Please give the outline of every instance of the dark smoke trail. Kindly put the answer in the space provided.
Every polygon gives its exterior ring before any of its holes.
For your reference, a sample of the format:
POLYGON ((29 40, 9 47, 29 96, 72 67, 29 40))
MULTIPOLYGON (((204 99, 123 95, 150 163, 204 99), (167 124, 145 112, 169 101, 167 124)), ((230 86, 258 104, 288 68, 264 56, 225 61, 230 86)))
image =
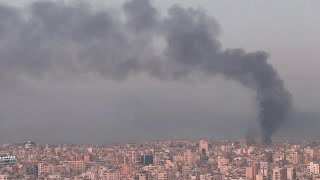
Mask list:
POLYGON ((270 142, 272 134, 277 131, 284 122, 291 107, 291 98, 282 81, 273 67, 267 61, 268 55, 264 52, 258 52, 248 53, 241 49, 223 49, 220 42, 217 38, 219 34, 219 26, 214 19, 207 16, 205 12, 199 9, 186 9, 175 5, 168 10, 168 17, 162 17, 148 0, 133 0, 124 4, 123 9, 125 20, 114 16, 113 11, 97 11, 84 2, 67 4, 60 2, 34 2, 26 9, 26 13, 22 14, 20 10, 0 5, 0 76, 1 84, 7 84, 8 82, 41 79, 51 80, 58 76, 66 78, 77 78, 81 74, 93 74, 105 78, 110 78, 116 80, 123 80, 134 73, 146 73, 153 77, 165 80, 178 80, 194 73, 201 73, 208 76, 223 75, 228 79, 234 80, 255 91, 260 108, 260 121, 262 138, 264 142, 270 142))

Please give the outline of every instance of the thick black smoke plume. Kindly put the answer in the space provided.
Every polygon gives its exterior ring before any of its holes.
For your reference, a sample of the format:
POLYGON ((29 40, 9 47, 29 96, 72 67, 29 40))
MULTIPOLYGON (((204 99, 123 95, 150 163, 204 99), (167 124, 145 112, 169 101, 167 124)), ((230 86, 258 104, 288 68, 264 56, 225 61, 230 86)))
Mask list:
POLYGON ((13 82, 42 79, 53 80, 57 77, 70 78, 77 78, 82 74, 88 74, 121 81, 135 73, 143 73, 162 80, 179 80, 197 73, 209 76, 222 75, 229 79, 236 81, 256 92, 257 101, 260 107, 260 113, 259 122, 261 126, 263 142, 270 142, 272 134, 277 131, 286 119, 287 114, 291 107, 291 98, 282 81, 273 67, 267 62, 268 54, 264 52, 258 52, 248 53, 241 49, 223 49, 220 42, 217 38, 219 34, 219 26, 215 20, 207 16, 205 12, 199 9, 188 9, 173 5, 168 11, 168 16, 161 16, 148 0, 133 0, 124 4, 122 14, 109 9, 103 10, 96 10, 87 3, 83 2, 60 2, 40 1, 31 3, 28 7, 23 10, 6 6, 0 5, 0 84, 9 84, 13 82))

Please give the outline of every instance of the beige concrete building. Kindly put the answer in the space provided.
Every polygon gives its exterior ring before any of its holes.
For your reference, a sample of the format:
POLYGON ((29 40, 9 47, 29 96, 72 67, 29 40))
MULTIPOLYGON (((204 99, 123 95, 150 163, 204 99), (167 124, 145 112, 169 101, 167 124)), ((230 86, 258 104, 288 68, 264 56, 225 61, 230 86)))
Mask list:
POLYGON ((85 170, 85 162, 83 161, 60 161, 61 166, 62 165, 66 165, 70 166, 71 169, 81 172, 84 172, 85 170))
POLYGON ((204 154, 204 156, 207 152, 208 153, 209 144, 207 140, 203 139, 204 140, 200 140, 199 143, 199 153, 204 154))
POLYGON ((40 175, 44 173, 49 173, 54 172, 54 165, 43 163, 38 163, 38 175, 40 175))
POLYGON ((296 169, 293 167, 287 167, 287 180, 295 180, 296 178, 296 169))
POLYGON ((272 180, 287 180, 287 172, 286 168, 282 168, 276 167, 273 169, 273 173, 272 180))
POLYGON ((0 180, 8 180, 9 179, 8 175, 3 174, 5 175, 0 175, 0 180))
POLYGON ((100 180, 120 180, 120 175, 119 171, 113 170, 115 171, 105 171, 100 174, 99 177, 100 180))
POLYGON ((251 180, 255 180, 256 176, 258 172, 258 168, 257 164, 254 163, 250 165, 251 166, 246 167, 246 178, 250 179, 251 180))
POLYGON ((311 161, 307 167, 308 174, 319 175, 319 164, 312 162, 311 161))

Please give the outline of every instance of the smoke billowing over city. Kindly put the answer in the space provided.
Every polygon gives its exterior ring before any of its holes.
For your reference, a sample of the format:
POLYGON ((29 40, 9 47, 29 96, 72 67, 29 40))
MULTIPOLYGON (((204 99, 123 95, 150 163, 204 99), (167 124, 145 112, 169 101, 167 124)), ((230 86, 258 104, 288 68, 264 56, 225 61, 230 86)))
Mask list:
POLYGON ((37 1, 32 3, 22 11, 20 9, 0 4, 0 80, 1 88, 18 84, 26 84, 32 81, 43 80, 54 81, 62 77, 71 81, 79 78, 83 75, 90 75, 101 78, 122 82, 129 78, 141 73, 164 82, 175 81, 181 81, 187 78, 195 79, 200 78, 215 78, 215 76, 223 76, 226 81, 232 80, 255 92, 256 101, 259 108, 259 116, 258 121, 261 133, 259 134, 264 142, 271 142, 271 137, 286 121, 291 110, 291 96, 278 73, 268 61, 269 54, 263 51, 253 52, 247 52, 242 49, 230 49, 224 48, 219 40, 220 31, 223 31, 218 22, 200 8, 186 8, 177 5, 171 6, 165 16, 147 0, 132 0, 123 4, 121 13, 115 13, 114 9, 96 9, 84 1, 66 2, 37 1))

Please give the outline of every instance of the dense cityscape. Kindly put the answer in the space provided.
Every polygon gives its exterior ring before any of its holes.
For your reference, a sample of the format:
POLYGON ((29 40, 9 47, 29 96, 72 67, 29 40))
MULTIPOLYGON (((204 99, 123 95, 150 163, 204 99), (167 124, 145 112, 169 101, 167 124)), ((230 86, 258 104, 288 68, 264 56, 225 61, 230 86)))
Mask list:
POLYGON ((55 180, 64 179, 107 180, 234 180, 238 179, 249 180, 269 180, 320 179, 319 165, 320 159, 320 144, 313 142, 289 143, 290 142, 276 143, 268 145, 256 143, 249 143, 244 139, 237 141, 213 141, 205 139, 199 140, 186 140, 152 141, 136 144, 114 144, 99 146, 84 146, 67 144, 51 145, 48 144, 40 145, 30 141, 23 144, 9 145, 2 145, 0 153, 0 180, 13 179, 32 179, 55 180))
POLYGON ((0 122, 0 180, 203 180, 320 180, 320 141, 297 141, 302 138, 315 139, 319 138, 320 103, 318 99, 320 88, 318 81, 320 62, 320 10, 320 1, 292 1, 289 6, 287 2, 230 1, 158 0, 0 0, 0 122), (279 141, 275 138, 288 138, 292 141, 279 141), (218 138, 242 138, 246 132, 245 138, 224 140, 218 138), (185 137, 185 139, 176 139, 172 137, 185 137), (134 142, 142 139, 147 141, 134 142))

